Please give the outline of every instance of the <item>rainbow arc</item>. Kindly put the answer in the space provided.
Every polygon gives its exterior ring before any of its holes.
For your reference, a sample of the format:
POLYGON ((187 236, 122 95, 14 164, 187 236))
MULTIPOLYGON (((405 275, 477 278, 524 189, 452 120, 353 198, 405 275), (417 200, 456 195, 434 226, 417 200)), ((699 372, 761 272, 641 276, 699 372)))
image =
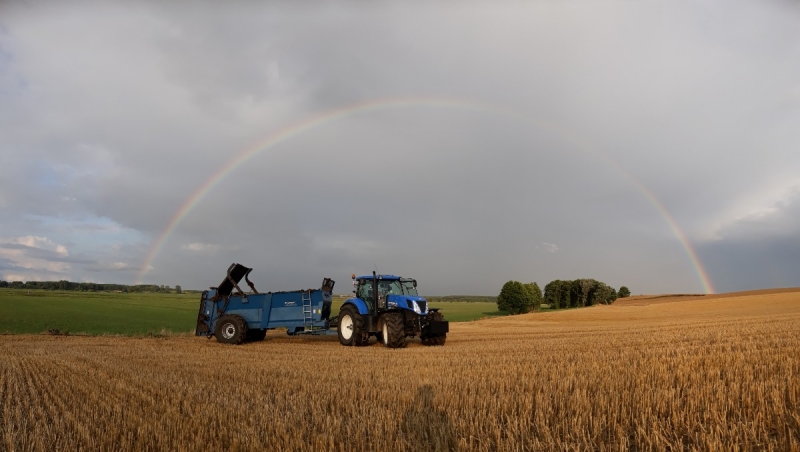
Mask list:
POLYGON ((443 98, 422 97, 418 98, 396 98, 380 99, 354 104, 331 110, 305 118, 290 125, 238 153, 209 177, 188 197, 170 219, 165 228, 153 243, 148 252, 136 279, 136 284, 140 284, 169 237, 181 222, 202 200, 205 196, 224 179, 238 168, 255 157, 297 136, 328 123, 358 114, 391 109, 428 107, 434 108, 464 109, 488 113, 532 125, 538 129, 558 137, 582 152, 593 155, 605 162, 633 185, 664 218, 672 232, 683 248, 696 273, 698 279, 706 293, 714 293, 714 289, 709 277, 690 242, 676 221, 663 204, 641 181, 605 153, 553 123, 538 120, 509 109, 479 102, 443 98))

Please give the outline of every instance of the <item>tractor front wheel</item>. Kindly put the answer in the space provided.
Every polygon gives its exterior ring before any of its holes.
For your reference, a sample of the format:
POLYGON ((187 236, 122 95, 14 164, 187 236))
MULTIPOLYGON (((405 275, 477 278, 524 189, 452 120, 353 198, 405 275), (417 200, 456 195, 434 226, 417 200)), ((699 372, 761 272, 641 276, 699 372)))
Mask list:
POLYGON ((405 337, 405 329, 404 320, 402 314, 398 312, 390 312, 382 315, 382 336, 384 345, 390 348, 402 348, 407 345, 405 337))
POLYGON ((217 322, 214 334, 218 341, 222 343, 233 344, 237 345, 243 343, 247 334, 246 328, 247 328, 243 318, 237 315, 223 315, 217 322))
POLYGON ((342 345, 349 346, 361 346, 367 343, 369 336, 363 329, 363 318, 358 312, 354 306, 350 305, 346 305, 341 308, 338 318, 338 325, 337 327, 339 340, 342 345))

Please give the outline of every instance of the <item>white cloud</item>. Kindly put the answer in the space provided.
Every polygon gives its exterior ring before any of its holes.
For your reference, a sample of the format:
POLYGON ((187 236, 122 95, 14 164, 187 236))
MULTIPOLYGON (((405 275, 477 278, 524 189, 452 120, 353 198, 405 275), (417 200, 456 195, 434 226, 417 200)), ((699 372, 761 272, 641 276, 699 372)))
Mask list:
POLYGON ((194 242, 196 243, 190 243, 182 245, 182 249, 189 251, 199 252, 203 252, 216 251, 220 249, 220 245, 213 244, 194 242))
POLYGON ((542 245, 547 252, 553 253, 557 253, 559 249, 557 244, 553 243, 545 242, 543 242, 542 245))
MULTIPOLYGON (((23 245, 27 247, 43 250, 52 251, 59 255, 65 257, 69 255, 69 253, 66 247, 60 244, 56 244, 51 240, 46 237, 42 237, 30 235, 26 236, 14 238, 6 241, 6 243, 23 245)), ((4 241, 0 240, 0 244, 4 241)))
POLYGON ((70 265, 58 259, 67 257, 69 253, 66 246, 55 243, 47 237, 30 235, 14 238, 0 239, 0 258, 8 262, 3 266, 11 268, 4 272, 2 276, 9 279, 13 276, 16 277, 20 276, 13 268, 26 269, 26 279, 36 279, 40 280, 53 275, 63 274, 70 270, 70 265))

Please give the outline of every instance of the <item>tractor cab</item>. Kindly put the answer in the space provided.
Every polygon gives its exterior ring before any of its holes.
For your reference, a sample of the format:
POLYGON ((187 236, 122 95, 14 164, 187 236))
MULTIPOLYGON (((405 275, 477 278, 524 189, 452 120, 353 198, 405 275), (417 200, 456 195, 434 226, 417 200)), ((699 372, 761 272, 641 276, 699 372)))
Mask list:
POLYGON ((403 278, 393 275, 374 275, 357 276, 353 275, 354 292, 358 298, 364 301, 370 310, 378 311, 387 309, 387 300, 389 302, 388 307, 397 307, 397 303, 401 297, 406 302, 408 297, 417 300, 424 300, 419 295, 416 288, 417 284, 416 280, 409 278, 403 278))

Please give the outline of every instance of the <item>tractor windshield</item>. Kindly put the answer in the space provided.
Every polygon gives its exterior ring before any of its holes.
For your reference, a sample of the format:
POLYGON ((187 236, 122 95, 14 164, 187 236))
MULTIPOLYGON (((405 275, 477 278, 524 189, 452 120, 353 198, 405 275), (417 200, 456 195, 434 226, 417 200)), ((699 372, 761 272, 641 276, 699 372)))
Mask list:
POLYGON ((418 294, 416 289, 413 284, 413 281, 385 280, 380 282, 378 287, 380 295, 387 295, 391 294, 398 295, 406 295, 417 296, 418 294))
POLYGON ((418 294, 417 290, 414 286, 413 281, 401 281, 400 283, 402 287, 403 291, 403 294, 408 295, 414 296, 418 296, 418 294))
POLYGON ((403 293, 399 281, 395 280, 384 280, 379 282, 378 289, 380 295, 383 296, 392 294, 396 294, 398 295, 403 293))

